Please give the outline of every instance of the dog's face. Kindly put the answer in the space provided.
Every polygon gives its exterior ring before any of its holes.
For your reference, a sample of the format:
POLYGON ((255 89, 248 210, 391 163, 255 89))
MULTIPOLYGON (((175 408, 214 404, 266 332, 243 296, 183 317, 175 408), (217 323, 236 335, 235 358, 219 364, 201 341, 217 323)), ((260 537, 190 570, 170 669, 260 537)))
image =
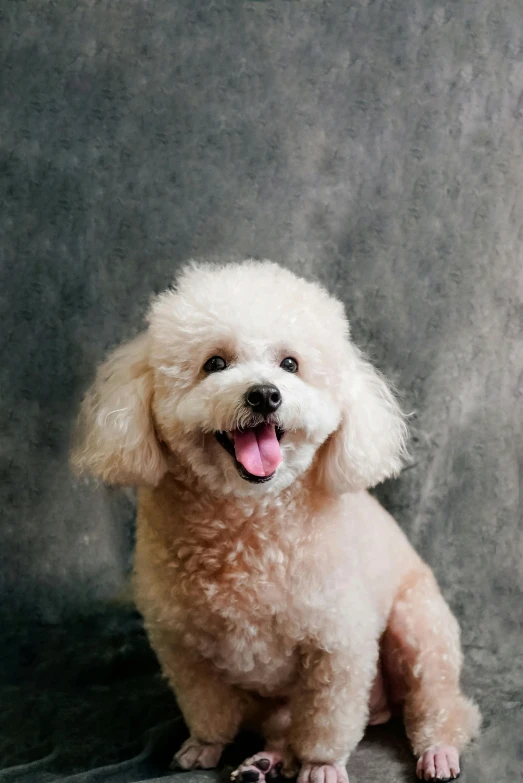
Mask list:
POLYGON ((274 266, 245 265, 216 272, 204 270, 191 274, 175 293, 164 294, 153 306, 149 317, 152 360, 155 378, 154 415, 160 435, 169 448, 216 490, 246 494, 276 491, 288 485, 310 465, 317 449, 340 424, 341 411, 335 395, 342 379, 343 361, 340 351, 344 338, 345 324, 337 309, 321 291, 274 266))
POLYGON ((115 353, 101 369, 96 383, 84 402, 85 444, 78 452, 78 463, 108 480, 130 483, 157 483, 168 468, 175 471, 177 463, 189 467, 211 491, 245 496, 278 493, 305 472, 317 456, 319 481, 332 492, 368 486, 398 470, 405 433, 402 417, 386 384, 350 343, 343 307, 320 288, 271 263, 246 262, 237 266, 190 268, 180 280, 177 289, 161 295, 151 306, 148 332, 115 353))

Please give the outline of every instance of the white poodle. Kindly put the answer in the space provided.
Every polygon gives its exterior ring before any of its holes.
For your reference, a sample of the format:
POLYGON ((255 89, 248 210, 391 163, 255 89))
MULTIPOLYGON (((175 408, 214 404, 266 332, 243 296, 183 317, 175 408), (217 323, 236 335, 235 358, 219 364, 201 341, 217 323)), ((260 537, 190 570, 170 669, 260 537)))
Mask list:
POLYGON ((175 286, 152 302, 146 332, 114 352, 102 366, 83 404, 76 466, 112 483, 139 486, 135 584, 138 607, 143 614, 150 639, 190 728, 190 738, 174 758, 183 769, 214 767, 243 724, 260 726, 266 749, 244 763, 232 776, 246 783, 299 773, 299 783, 347 783, 346 763, 369 723, 386 722, 394 710, 401 708, 421 779, 449 779, 459 775, 459 752, 479 728, 479 711, 460 691, 461 655, 458 624, 441 596, 432 572, 416 553, 393 519, 365 490, 401 470, 406 434, 404 419, 386 382, 351 342, 343 306, 319 287, 272 263, 249 261, 222 267, 193 265, 185 269, 175 286))

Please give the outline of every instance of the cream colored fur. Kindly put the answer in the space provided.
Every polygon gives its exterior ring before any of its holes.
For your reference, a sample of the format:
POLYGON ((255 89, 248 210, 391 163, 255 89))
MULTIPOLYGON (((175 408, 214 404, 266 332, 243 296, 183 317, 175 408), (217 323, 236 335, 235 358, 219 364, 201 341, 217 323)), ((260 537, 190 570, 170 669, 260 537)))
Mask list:
POLYGON ((462 748, 479 727, 479 712, 461 694, 459 629, 430 572, 391 517, 365 490, 402 469, 407 431, 403 415, 389 386, 352 343, 342 305, 320 288, 267 261, 225 266, 189 266, 175 286, 152 302, 146 332, 117 351, 102 365, 82 407, 79 443, 74 456, 75 465, 109 482, 139 486, 135 592, 152 643, 191 730, 191 740, 178 757, 183 767, 213 765, 244 722, 264 724, 268 747, 282 752, 288 771, 298 762, 301 783, 344 780, 344 765, 368 723, 386 720, 392 707, 402 708, 422 776, 435 765, 433 748, 462 748), (246 389, 260 381, 277 385, 284 401, 277 413, 278 424, 286 433, 281 443, 283 461, 270 482, 253 485, 239 476, 232 458, 213 436, 216 431, 230 431, 246 423, 250 414, 242 403, 246 389), (201 368, 213 354, 226 358, 228 370, 207 376, 201 368), (300 372, 292 376, 279 366, 285 356, 297 358, 300 372))

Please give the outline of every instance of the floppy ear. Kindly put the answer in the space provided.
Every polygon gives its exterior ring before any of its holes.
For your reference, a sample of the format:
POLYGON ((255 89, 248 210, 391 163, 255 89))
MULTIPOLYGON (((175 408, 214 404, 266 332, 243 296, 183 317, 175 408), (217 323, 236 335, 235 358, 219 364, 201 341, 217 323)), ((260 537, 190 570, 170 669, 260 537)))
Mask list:
POLYGON ((148 334, 144 333, 113 352, 98 370, 94 384, 87 393, 82 403, 78 424, 77 445, 73 448, 72 463, 77 472, 87 472, 109 483, 128 485, 156 485, 168 469, 154 428, 151 410, 151 402, 153 390, 153 376, 148 360, 148 334))
POLYGON ((327 440, 320 455, 319 472, 320 480, 327 491, 340 493, 370 488, 386 478, 398 474, 406 455, 407 428, 404 416, 389 386, 381 374, 364 358, 362 353, 352 345, 348 345, 347 370, 343 378, 342 399, 342 417, 339 427, 327 440))

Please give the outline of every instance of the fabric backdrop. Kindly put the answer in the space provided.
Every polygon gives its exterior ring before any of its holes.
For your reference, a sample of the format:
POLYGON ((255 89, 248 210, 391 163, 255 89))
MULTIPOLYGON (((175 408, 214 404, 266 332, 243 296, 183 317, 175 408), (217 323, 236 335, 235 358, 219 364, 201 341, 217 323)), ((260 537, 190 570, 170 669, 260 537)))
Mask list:
MULTIPOLYGON (((345 301, 356 340, 396 384, 412 417, 412 463, 399 479, 376 490, 431 566, 462 625, 466 659, 463 684, 484 710, 484 735, 465 759, 465 781, 520 781, 523 758, 523 666, 522 645, 523 541, 521 518, 523 363, 523 7, 520 0, 283 0, 279 2, 174 0, 0 0, 0 153, 1 351, 0 381, 2 522, 0 532, 1 645, 0 780, 46 783, 57 780, 133 782, 167 775, 167 762, 185 730, 134 613, 117 602, 132 560, 134 495, 74 481, 66 458, 71 425, 81 395, 107 349, 138 331, 149 296, 165 287, 187 258, 269 257, 324 283, 345 301)), ((410 780, 414 771, 400 726, 371 731, 350 762, 351 781, 410 780)), ((217 780, 214 772, 185 776, 192 781, 217 780)), ((232 752, 244 756, 249 739, 232 752)))

